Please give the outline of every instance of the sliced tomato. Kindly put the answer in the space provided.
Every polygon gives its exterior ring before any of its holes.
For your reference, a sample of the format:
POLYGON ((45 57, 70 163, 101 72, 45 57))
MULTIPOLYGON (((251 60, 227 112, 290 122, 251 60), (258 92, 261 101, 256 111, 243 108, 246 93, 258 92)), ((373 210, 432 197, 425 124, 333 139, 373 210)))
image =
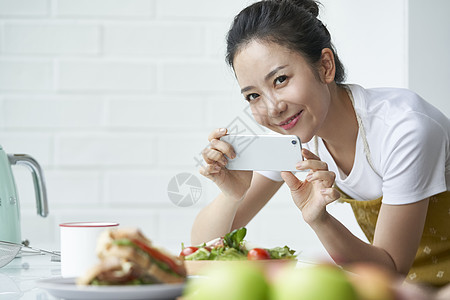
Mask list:
POLYGON ((269 252, 265 249, 261 248, 255 248, 248 251, 247 258, 249 260, 264 260, 271 259, 269 252))
POLYGON ((136 239, 133 239, 132 242, 136 244, 139 248, 146 252, 153 258, 159 261, 164 263, 169 266, 171 270, 180 275, 183 276, 185 275, 185 270, 183 266, 178 264, 175 262, 169 257, 164 254, 158 250, 150 247, 146 244, 136 239))
POLYGON ((196 252, 199 248, 197 247, 190 246, 185 248, 180 252, 179 256, 187 256, 196 252))

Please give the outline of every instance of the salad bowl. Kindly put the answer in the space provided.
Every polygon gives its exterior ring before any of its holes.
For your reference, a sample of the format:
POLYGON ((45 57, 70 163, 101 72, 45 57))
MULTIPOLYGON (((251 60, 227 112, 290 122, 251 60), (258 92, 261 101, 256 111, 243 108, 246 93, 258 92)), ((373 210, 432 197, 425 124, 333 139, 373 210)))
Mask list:
POLYGON ((215 239, 202 245, 186 247, 182 246, 182 250, 179 256, 184 258, 185 267, 189 276, 201 275, 211 269, 229 265, 234 265, 239 266, 243 264, 247 264, 252 265, 263 270, 263 272, 269 275, 284 267, 295 267, 297 263, 297 256, 294 251, 287 246, 282 247, 266 248, 251 247, 244 239, 246 232, 246 228, 242 227, 231 232, 220 238, 215 239))
POLYGON ((224 265, 236 265, 247 264, 252 265, 258 268, 262 269, 265 274, 270 277, 281 269, 290 267, 295 268, 297 264, 297 259, 269 259, 267 260, 240 260, 236 261, 206 260, 190 261, 186 260, 185 265, 187 272, 188 276, 194 276, 201 275, 207 273, 211 269, 220 267, 224 265))

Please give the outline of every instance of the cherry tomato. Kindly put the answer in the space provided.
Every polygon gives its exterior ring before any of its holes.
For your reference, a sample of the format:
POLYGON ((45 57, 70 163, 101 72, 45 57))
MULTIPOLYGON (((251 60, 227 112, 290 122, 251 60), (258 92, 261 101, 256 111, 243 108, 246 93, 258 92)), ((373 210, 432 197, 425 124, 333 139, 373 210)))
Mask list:
POLYGON ((248 260, 262 260, 271 259, 269 252, 265 249, 261 248, 254 248, 249 251, 247 257, 248 260))
POLYGON ((182 250, 180 254, 180 256, 187 256, 197 251, 199 249, 196 247, 194 247, 190 246, 192 247, 187 247, 182 250))

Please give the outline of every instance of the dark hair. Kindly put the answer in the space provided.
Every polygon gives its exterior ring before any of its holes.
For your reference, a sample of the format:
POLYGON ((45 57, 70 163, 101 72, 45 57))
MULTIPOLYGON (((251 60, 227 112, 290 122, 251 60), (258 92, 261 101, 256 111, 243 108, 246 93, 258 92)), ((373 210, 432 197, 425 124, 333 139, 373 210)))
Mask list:
POLYGON ((227 48, 226 61, 232 68, 235 56, 240 49, 251 41, 256 40, 271 42, 284 46, 303 55, 304 58, 308 61, 315 71, 317 70, 315 66, 319 60, 323 49, 328 48, 332 50, 334 57, 336 69, 335 78, 335 83, 342 83, 345 79, 345 70, 337 55, 332 43, 330 34, 323 23, 317 18, 319 11, 318 2, 311 0, 263 0, 249 6, 244 9, 235 17, 227 36, 227 48))

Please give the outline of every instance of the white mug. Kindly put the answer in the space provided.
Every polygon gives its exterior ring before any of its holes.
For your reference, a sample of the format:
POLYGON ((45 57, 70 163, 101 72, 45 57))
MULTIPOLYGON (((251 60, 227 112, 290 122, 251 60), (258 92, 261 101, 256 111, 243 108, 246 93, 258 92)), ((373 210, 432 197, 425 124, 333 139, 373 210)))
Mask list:
POLYGON ((110 222, 74 222, 72 223, 64 223, 60 224, 61 259, 61 273, 63 277, 78 277, 82 275, 90 268, 99 262, 96 252, 97 241, 100 234, 104 230, 117 228, 119 224, 110 222))

